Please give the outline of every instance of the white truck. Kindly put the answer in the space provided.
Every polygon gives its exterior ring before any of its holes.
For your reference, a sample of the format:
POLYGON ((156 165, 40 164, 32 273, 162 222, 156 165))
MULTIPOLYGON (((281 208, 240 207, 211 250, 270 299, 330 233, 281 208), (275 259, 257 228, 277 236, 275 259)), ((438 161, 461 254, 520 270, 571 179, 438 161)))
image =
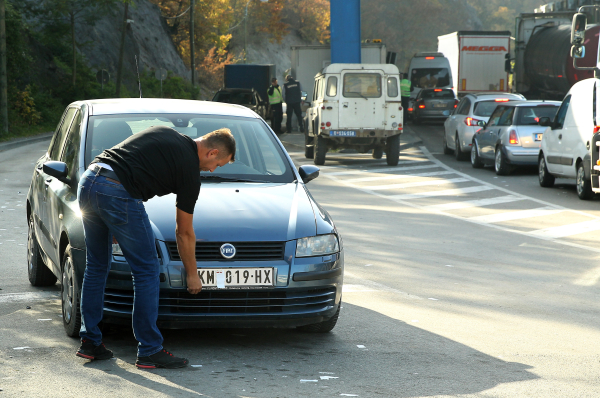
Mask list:
POLYGON ((399 70, 394 64, 330 64, 314 77, 314 91, 305 119, 305 157, 314 159, 315 165, 324 165, 328 149, 347 148, 354 149, 361 153, 372 151, 373 158, 381 159, 385 150, 387 164, 395 166, 399 163, 400 135, 403 130, 403 113, 399 85, 399 70))
POLYGON ((469 93, 490 92, 508 92, 508 74, 505 70, 506 55, 510 50, 510 31, 458 31, 438 37, 438 52, 443 53, 450 63, 451 70, 455 93, 460 97, 469 93))
MULTIPOLYGON (((322 45, 304 45, 300 46, 291 46, 291 74, 297 81, 301 83, 302 90, 307 92, 307 98, 312 98, 314 89, 313 85, 316 74, 321 72, 327 66, 331 63, 331 50, 330 46, 322 45)), ((363 43, 361 46, 361 63, 372 64, 386 63, 386 59, 387 53, 385 44, 381 43, 363 43)))

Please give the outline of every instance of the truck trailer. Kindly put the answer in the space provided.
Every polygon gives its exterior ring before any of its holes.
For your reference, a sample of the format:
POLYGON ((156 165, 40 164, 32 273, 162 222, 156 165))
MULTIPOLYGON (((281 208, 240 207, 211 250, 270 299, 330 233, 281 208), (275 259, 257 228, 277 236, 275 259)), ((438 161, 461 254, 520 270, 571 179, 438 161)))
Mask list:
POLYGON ((458 31, 438 37, 438 52, 442 53, 449 60, 452 74, 453 88, 457 96, 463 96, 469 93, 488 92, 504 92, 508 90, 508 74, 505 68, 505 60, 510 51, 510 31, 458 31))
POLYGON ((267 91, 271 83, 271 78, 276 76, 276 66, 272 64, 229 64, 224 66, 224 88, 240 88, 253 89, 257 91, 263 101, 268 101, 267 91))

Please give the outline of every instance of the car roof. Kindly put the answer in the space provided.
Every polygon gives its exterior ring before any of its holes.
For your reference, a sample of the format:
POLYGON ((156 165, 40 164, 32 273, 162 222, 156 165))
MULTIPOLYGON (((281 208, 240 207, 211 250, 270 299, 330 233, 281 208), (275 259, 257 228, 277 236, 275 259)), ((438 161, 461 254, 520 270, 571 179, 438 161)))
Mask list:
POLYGON ((501 104, 504 106, 516 106, 514 107, 532 106, 544 105, 553 106, 560 106, 562 102, 558 101, 538 100, 524 100, 520 101, 512 101, 501 104))
POLYGON ((101 115, 134 114, 161 113, 188 113, 204 115, 217 115, 236 116, 254 118, 258 117, 255 113, 246 107, 239 105, 208 101, 185 100, 179 99, 149 98, 124 98, 120 99, 103 99, 79 101, 71 105, 81 105, 86 104, 89 108, 89 115, 101 115))
POLYGON ((483 100, 501 98, 507 98, 512 99, 525 100, 524 96, 520 94, 514 93, 507 93, 501 92, 497 93, 481 92, 479 93, 471 93, 466 95, 470 96, 475 97, 476 100, 483 100))
POLYGON ((219 92, 252 92, 256 91, 252 88, 222 88, 217 91, 219 92))

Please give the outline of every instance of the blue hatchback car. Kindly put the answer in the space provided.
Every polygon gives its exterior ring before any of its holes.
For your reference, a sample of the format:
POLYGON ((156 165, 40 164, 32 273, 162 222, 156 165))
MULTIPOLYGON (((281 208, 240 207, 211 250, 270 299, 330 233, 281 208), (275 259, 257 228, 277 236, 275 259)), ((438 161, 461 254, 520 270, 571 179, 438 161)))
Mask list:
MULTIPOLYGON (((79 299, 85 264, 85 244, 80 213, 76 196, 79 178, 96 155, 148 127, 162 125, 194 138, 223 127, 229 128, 237 140, 236 162, 220 168, 213 173, 202 173, 202 188, 194 213, 197 267, 204 286, 203 291, 195 296, 186 291, 184 268, 177 249, 175 234, 175 194, 155 197, 145 204, 153 228, 161 267, 160 275, 159 326, 176 328, 199 327, 298 327, 306 331, 327 332, 334 328, 340 311, 344 263, 342 240, 330 216, 314 199, 305 184, 318 176, 319 168, 308 164, 297 169, 282 145, 263 119, 246 107, 221 103, 165 99, 112 99, 75 102, 67 107, 52 139, 48 152, 37 161, 27 199, 28 235, 28 276, 33 286, 45 286, 60 282, 64 326, 68 335, 77 336, 80 326, 79 299)), ((112 262, 105 293, 104 322, 130 323, 133 300, 133 283, 129 267, 120 250, 118 242, 114 239, 112 262)))

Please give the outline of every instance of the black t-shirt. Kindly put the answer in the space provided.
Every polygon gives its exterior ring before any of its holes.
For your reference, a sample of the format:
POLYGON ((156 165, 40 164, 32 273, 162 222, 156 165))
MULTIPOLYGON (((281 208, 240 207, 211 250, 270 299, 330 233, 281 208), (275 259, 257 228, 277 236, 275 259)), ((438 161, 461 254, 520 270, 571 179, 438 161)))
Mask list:
POLYGON ((192 215, 199 195, 201 182, 197 146, 193 139, 165 126, 158 126, 149 128, 132 136, 116 146, 105 150, 94 159, 93 163, 101 162, 110 165, 129 194, 135 198, 139 198, 145 201, 155 196, 162 196, 172 193, 177 194, 176 207, 192 215))

